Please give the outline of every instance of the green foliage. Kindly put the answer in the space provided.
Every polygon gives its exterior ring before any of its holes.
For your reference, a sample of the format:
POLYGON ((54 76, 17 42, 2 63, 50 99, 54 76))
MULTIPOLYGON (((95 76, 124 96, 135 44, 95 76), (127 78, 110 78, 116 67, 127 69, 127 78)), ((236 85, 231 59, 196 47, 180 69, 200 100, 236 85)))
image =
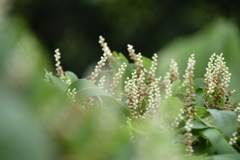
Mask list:
MULTIPOLYGON (((53 85, 58 88, 72 99, 73 109, 77 108, 82 116, 86 117, 86 124, 79 121, 80 125, 89 133, 87 134, 78 130, 78 124, 70 130, 74 130, 76 126, 76 134, 70 142, 70 148, 72 147, 73 154, 80 158, 96 158, 85 153, 92 149, 90 138, 94 136, 96 132, 106 132, 103 126, 98 123, 107 117, 114 121, 114 127, 110 124, 106 123, 108 130, 116 129, 118 133, 109 133, 107 141, 113 140, 110 136, 122 138, 129 134, 128 140, 124 139, 124 143, 120 143, 116 142, 116 148, 126 147, 132 151, 132 154, 123 149, 121 152, 126 158, 148 159, 157 159, 160 157, 171 159, 186 159, 186 154, 193 159, 222 159, 226 157, 237 157, 239 154, 239 141, 236 137, 234 142, 233 137, 239 134, 239 121, 237 121, 239 114, 236 110, 237 105, 232 106, 227 103, 230 95, 222 100, 219 99, 218 95, 210 93, 207 82, 204 78, 190 79, 193 77, 194 63, 193 55, 189 60, 185 75, 183 80, 177 78, 177 74, 172 67, 164 78, 156 78, 155 74, 156 56, 151 60, 135 53, 130 47, 130 57, 134 62, 130 62, 121 53, 113 52, 113 67, 105 67, 106 70, 99 69, 103 62, 98 62, 98 71, 91 74, 96 77, 96 81, 91 82, 93 79, 89 76, 90 81, 86 79, 78 79, 73 73, 61 71, 66 75, 67 79, 71 79, 71 83, 67 85, 66 81, 47 73, 51 80, 53 85), (214 97, 225 103, 217 103, 217 106, 213 101, 208 101, 207 97, 214 97), (105 76, 109 70, 108 81, 104 81, 99 78, 105 76), (77 148, 79 143, 84 143, 88 148, 77 148), (116 87, 114 91, 110 89, 116 82, 116 87), (117 126, 123 126, 124 130, 114 128, 117 126), (122 63, 126 63, 126 68, 122 68, 122 63), (169 81, 174 78, 176 81, 169 81), (172 154, 168 154, 170 149, 172 154), (119 73, 124 69, 124 72, 119 73), (102 118, 98 119, 99 115, 102 118)), ((101 148, 94 148, 103 155, 108 155, 110 149, 108 145, 105 145, 101 148)), ((105 54, 101 59, 108 56, 109 65, 111 62, 111 54, 105 47, 105 54)), ((96 140, 103 144, 102 140, 97 138, 96 140)), ((219 89, 227 95, 227 91, 219 89)), ((119 157, 117 153, 114 158, 119 157)), ((219 78, 225 78, 220 75, 219 78)), ((64 131, 68 134, 68 131, 64 131)))
MULTIPOLYGON (((35 60, 32 49, 20 48, 20 61, 10 47, 4 46, 14 55, 1 55, 4 60, 0 59, 3 65, 0 70, 1 75, 0 80, 0 97, 1 105, 0 110, 1 118, 0 123, 1 159, 34 159, 38 160, 63 159, 110 159, 169 159, 173 160, 198 159, 238 159, 240 150, 239 141, 239 115, 240 110, 238 102, 233 105, 228 103, 230 96, 224 88, 213 88, 225 95, 219 98, 217 94, 212 94, 205 78, 194 78, 195 73, 194 66, 194 55, 189 58, 184 78, 180 79, 176 71, 176 66, 170 66, 170 71, 161 77, 156 76, 157 54, 151 60, 131 51, 131 62, 122 54, 116 52, 112 54, 105 49, 105 53, 102 59, 107 58, 108 61, 99 63, 104 66, 99 69, 99 64, 96 71, 86 79, 79 79, 73 72, 65 71, 58 65, 57 75, 46 71, 45 79, 48 83, 44 82, 43 75, 38 75, 44 66, 39 59, 38 64, 30 63, 27 67, 22 64, 26 62, 31 62, 35 60), (21 74, 12 74, 20 65, 24 67, 21 74), (221 103, 212 103, 211 98, 217 98, 221 103), (19 82, 14 83, 12 77, 18 77, 19 82), (92 75, 96 76, 96 82, 92 81, 92 75), (14 60, 18 61, 17 65, 13 65, 14 60), (27 57, 24 52, 32 56, 27 57), (126 68, 121 64, 126 63, 126 68), (104 82, 104 76, 108 77, 104 82), (109 63, 109 67, 104 65, 109 63)), ((18 40, 12 39, 9 43, 17 50, 19 49, 18 40)), ((22 37, 21 42, 25 43, 30 39, 35 39, 27 33, 27 37, 22 37)), ((5 26, 3 33, 16 25, 5 26)), ((224 78, 221 74, 212 76, 224 78)), ((44 59, 37 51, 36 55, 44 59)))

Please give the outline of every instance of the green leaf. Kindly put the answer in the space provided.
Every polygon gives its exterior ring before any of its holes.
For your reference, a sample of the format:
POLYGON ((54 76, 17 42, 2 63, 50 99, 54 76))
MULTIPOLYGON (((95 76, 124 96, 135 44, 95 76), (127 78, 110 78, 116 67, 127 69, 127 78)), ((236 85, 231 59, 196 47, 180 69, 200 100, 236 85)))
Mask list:
POLYGON ((196 86, 199 88, 204 88, 206 86, 204 82, 204 78, 198 78, 194 80, 195 87, 196 86))
POLYGON ((196 97, 195 95, 196 99, 196 105, 199 106, 204 106, 205 101, 204 103, 204 101, 206 97, 206 95, 204 95, 203 89, 199 89, 201 88, 195 90, 196 97))
POLYGON ((177 93, 177 89, 178 90, 181 83, 181 82, 182 81, 178 80, 174 82, 173 81, 171 89, 172 90, 172 94, 173 96, 177 93))
POLYGON ((142 58, 143 62, 143 67, 148 70, 150 70, 150 68, 152 64, 152 60, 148 58, 143 56, 142 58))
POLYGON ((185 92, 188 86, 180 86, 176 92, 175 95, 180 94, 186 93, 185 92))
POLYGON ((208 126, 201 122, 197 121, 191 121, 191 124, 194 126, 191 128, 196 129, 201 129, 208 128, 208 126))
POLYGON ((125 107, 125 105, 121 102, 117 100, 113 97, 107 92, 96 86, 87 80, 85 79, 79 79, 71 84, 69 87, 71 89, 76 88, 77 95, 78 101, 83 102, 84 102, 90 98, 91 97, 99 97, 103 100, 101 101, 106 104, 110 107, 114 107, 118 109, 123 116, 130 116, 129 110, 125 107))
POLYGON ((209 113, 206 108, 197 106, 195 108, 197 111, 197 116, 199 117, 208 116, 209 114, 209 113))
POLYGON ((64 71, 66 78, 71 80, 71 82, 73 82, 77 80, 78 80, 78 78, 76 74, 70 71, 66 71, 65 72, 64 71))
POLYGON ((55 86, 59 89, 64 92, 66 91, 69 85, 61 80, 60 78, 56 77, 51 74, 47 72, 46 73, 47 75, 51 80, 54 86, 55 86))
POLYGON ((225 154, 223 155, 218 155, 206 157, 207 160, 238 160, 240 156, 240 154, 225 154))
POLYGON ((215 123, 214 119, 212 115, 208 116, 202 118, 198 117, 199 119, 200 120, 205 124, 210 127, 217 127, 215 123))
POLYGON ((214 150, 215 151, 219 154, 237 154, 238 152, 228 143, 224 137, 217 129, 210 128, 208 129, 207 129, 203 131, 202 130, 202 135, 207 139, 209 140, 212 145, 212 146, 214 150))
POLYGON ((125 80, 127 76, 128 77, 131 78, 134 67, 134 65, 135 64, 132 63, 128 64, 123 77, 124 77, 125 80))
POLYGON ((215 121, 216 126, 224 132, 227 136, 231 137, 232 133, 236 131, 237 121, 236 122, 237 117, 235 112, 231 111, 221 110, 211 109, 206 110, 212 115, 215 121))

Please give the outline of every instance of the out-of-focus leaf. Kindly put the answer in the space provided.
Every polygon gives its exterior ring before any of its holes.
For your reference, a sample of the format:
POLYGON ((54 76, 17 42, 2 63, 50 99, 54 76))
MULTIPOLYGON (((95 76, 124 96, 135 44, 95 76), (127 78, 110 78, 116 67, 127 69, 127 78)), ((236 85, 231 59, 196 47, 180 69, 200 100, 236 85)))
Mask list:
POLYGON ((196 89, 195 91, 196 105, 199 106, 204 106, 206 95, 205 93, 204 95, 203 89, 196 89))
POLYGON ((180 109, 183 109, 184 107, 183 103, 179 98, 175 97, 169 97, 171 98, 164 99, 161 103, 161 105, 159 109, 160 111, 160 115, 168 122, 173 122, 174 120, 180 112, 180 109))
POLYGON ((172 95, 174 96, 179 88, 179 87, 181 83, 181 82, 182 81, 178 80, 174 82, 173 81, 171 89, 172 91, 172 95))
POLYGON ((77 96, 76 95, 77 100, 81 102, 85 102, 87 100, 91 97, 97 97, 97 96, 101 97, 102 101, 107 104, 111 107, 115 107, 123 116, 130 116, 130 114, 127 108, 125 108, 125 105, 121 103, 121 102, 117 100, 113 97, 107 92, 96 86, 87 80, 85 79, 80 79, 72 83, 69 87, 71 89, 72 89, 76 88, 77 96), (110 104, 112 105, 109 105, 110 104))
POLYGON ((143 67, 148 70, 150 70, 151 64, 152 64, 152 60, 148 58, 143 56, 142 58, 143 62, 143 67))
POLYGON ((206 108, 197 106, 194 108, 197 109, 197 116, 199 117, 208 116, 209 114, 209 113, 206 108))
POLYGON ((240 156, 240 154, 223 154, 225 155, 221 155, 209 156, 204 159, 208 160, 238 160, 240 156))
POLYGON ((224 133, 230 137, 232 136, 232 133, 236 131, 237 121, 236 122, 237 117, 235 112, 231 111, 221 110, 212 109, 208 109, 208 112, 213 116, 215 123, 219 129, 221 129, 223 132, 224 133))
POLYGON ((204 78, 198 78, 194 80, 194 85, 195 85, 199 88, 204 88, 206 86, 204 82, 204 78))
POLYGON ((191 121, 191 124, 194 126, 191 128, 196 129, 201 129, 208 128, 208 126, 201 122, 197 121, 191 121))
POLYGON ((219 154, 237 154, 238 152, 228 143, 224 137, 217 129, 210 128, 208 129, 204 129, 206 130, 202 131, 202 135, 207 139, 209 140, 214 150, 219 154))
POLYGON ((30 109, 33 106, 28 106, 29 104, 24 101, 26 95, 20 95, 14 92, 11 92, 7 86, 2 86, 2 83, 0 83, 0 103, 1 101, 0 110, 0 159, 5 160, 17 160, 15 159, 22 160, 52 160, 55 153, 54 146, 51 141, 50 138, 45 131, 38 118, 30 109))
POLYGON ((175 95, 180 94, 186 93, 185 92, 188 86, 180 86, 176 92, 175 91, 175 95))
POLYGON ((71 80, 71 82, 73 82, 77 80, 78 80, 78 78, 76 74, 70 71, 65 71, 64 73, 66 77, 66 78, 71 80))
POLYGON ((134 64, 133 63, 129 63, 127 66, 127 67, 123 76, 125 80, 127 77, 131 78, 131 73, 132 73, 134 68, 134 64))
POLYGON ((212 115, 207 116, 202 118, 198 117, 199 119, 200 120, 205 124, 210 127, 217 127, 215 123, 214 119, 212 115))
POLYGON ((61 90, 63 92, 65 92, 67 89, 69 85, 65 82, 63 82, 60 78, 56 77, 49 73, 46 73, 47 75, 51 80, 54 86, 55 86, 61 90))

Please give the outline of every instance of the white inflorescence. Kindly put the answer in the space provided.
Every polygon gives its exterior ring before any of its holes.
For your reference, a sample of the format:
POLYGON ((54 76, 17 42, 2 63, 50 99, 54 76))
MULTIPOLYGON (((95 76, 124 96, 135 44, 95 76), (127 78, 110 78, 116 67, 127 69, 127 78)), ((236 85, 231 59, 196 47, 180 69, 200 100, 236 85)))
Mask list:
POLYGON ((169 80, 166 87, 165 97, 166 99, 172 96, 172 90, 171 89, 172 85, 170 80, 169 80))
POLYGON ((183 76, 184 78, 184 85, 187 85, 189 83, 189 79, 190 81, 193 77, 194 75, 194 66, 196 62, 194 59, 194 54, 192 54, 188 60, 188 65, 185 71, 185 75, 183 76))
POLYGON ((111 85, 109 86, 111 87, 110 90, 112 93, 113 94, 116 92, 113 92, 117 86, 119 82, 119 81, 122 77, 127 66, 125 62, 119 67, 121 68, 118 68, 118 71, 113 78, 113 81, 111 85))
POLYGON ((56 67, 60 67, 61 62, 60 61, 61 56, 60 51, 61 50, 57 49, 56 48, 54 56, 55 58, 56 64, 55 65, 56 67))
POLYGON ((174 59, 172 59, 170 64, 170 68, 168 73, 167 71, 165 78, 164 76, 164 82, 168 82, 170 79, 171 83, 178 80, 179 78, 180 73, 179 73, 178 69, 178 65, 174 59))
POLYGON ((114 59, 113 55, 109 47, 108 48, 108 44, 104 41, 106 40, 101 36, 99 36, 99 42, 102 48, 102 50, 105 54, 106 53, 109 63, 109 66, 112 67, 113 63, 113 59, 114 59))
POLYGON ((239 108, 240 104, 239 102, 238 107, 235 107, 237 108, 233 111, 237 114, 237 121, 240 122, 240 106, 239 108))
POLYGON ((132 45, 129 44, 127 45, 128 49, 127 47, 129 54, 130 58, 134 61, 136 60, 136 54, 134 49, 132 45))
POLYGON ((222 52, 220 55, 216 55, 215 52, 210 58, 207 69, 206 70, 205 78, 205 82, 207 86, 207 93, 210 94, 214 93, 214 92, 216 88, 221 88, 225 93, 225 90, 230 82, 230 79, 231 73, 229 73, 229 69, 226 65, 226 62, 224 62, 224 58, 222 52))
POLYGON ((66 93, 71 102, 75 102, 76 100, 75 99, 77 92, 76 93, 76 88, 73 88, 71 91, 70 87, 67 91, 67 93, 66 93))
POLYGON ((130 113, 132 114, 134 118, 138 118, 138 114, 136 110, 137 110, 138 106, 139 99, 138 101, 139 94, 138 91, 138 86, 136 84, 137 75, 136 74, 136 70, 132 73, 132 77, 131 79, 127 78, 127 80, 125 82, 125 91, 128 95, 128 102, 129 108, 132 112, 130 113))
POLYGON ((152 62, 149 73, 150 75, 151 73, 152 77, 155 77, 155 72, 157 68, 157 59, 158 57, 156 53, 155 53, 152 58, 152 62))
POLYGON ((236 143, 238 139, 238 133, 236 132, 235 131, 232 135, 232 136, 229 141, 229 144, 232 145, 236 143))
POLYGON ((99 88, 104 89, 104 84, 106 80, 106 76, 102 76, 99 81, 98 86, 99 88))
POLYGON ((60 58, 61 58, 61 54, 59 49, 56 49, 55 51, 54 58, 55 56, 56 65, 55 63, 57 73, 60 78, 62 81, 68 83, 66 84, 71 84, 71 80, 65 77, 63 69, 61 65, 60 58))
POLYGON ((91 74, 91 76, 90 81, 94 84, 96 83, 96 79, 99 75, 100 71, 101 72, 103 65, 104 67, 107 60, 108 59, 109 59, 110 66, 111 65, 113 65, 110 62, 112 62, 113 55, 112 54, 106 42, 105 43, 105 39, 101 36, 99 38, 99 43, 101 44, 102 48, 103 52, 104 50, 103 57, 102 55, 100 60, 95 67, 94 71, 91 74))

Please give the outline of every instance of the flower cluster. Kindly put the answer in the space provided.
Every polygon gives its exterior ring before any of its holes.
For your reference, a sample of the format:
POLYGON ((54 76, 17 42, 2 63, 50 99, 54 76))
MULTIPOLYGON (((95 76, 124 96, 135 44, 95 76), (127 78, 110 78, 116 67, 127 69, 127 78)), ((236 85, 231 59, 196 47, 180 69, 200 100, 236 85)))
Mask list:
POLYGON ((104 84, 106 80, 106 76, 104 74, 100 79, 98 85, 97 86, 102 89, 106 88, 104 86, 104 84))
POLYGON ((45 76, 44 80, 47 82, 50 82, 50 76, 49 78, 48 74, 52 75, 52 72, 49 72, 45 71, 45 76))
POLYGON ((149 77, 155 78, 155 74, 157 67, 157 59, 158 57, 156 53, 155 53, 152 58, 152 63, 150 69, 151 70, 147 73, 151 76, 149 77))
POLYGON ((55 51, 54 58, 55 56, 56 65, 55 63, 57 74, 60 78, 63 77, 64 77, 64 72, 62 66, 59 64, 61 64, 60 57, 61 59, 61 54, 59 49, 56 49, 55 51))
POLYGON ((134 137, 134 133, 133 135, 132 129, 133 129, 131 121, 133 121, 128 117, 127 116, 127 121, 126 121, 128 126, 128 130, 130 139, 130 141, 134 143, 135 142, 134 137))
POLYGON ((183 135, 187 138, 185 140, 187 144, 187 148, 186 151, 190 154, 192 154, 194 151, 192 147, 192 141, 191 139, 192 135, 191 131, 192 126, 190 122, 194 119, 194 117, 196 114, 195 103, 196 105, 195 98, 195 91, 193 86, 194 84, 193 80, 194 74, 194 66, 196 62, 194 59, 194 54, 192 54, 188 60, 188 65, 185 71, 184 80, 183 84, 187 86, 186 92, 184 93, 185 105, 184 103, 185 107, 184 114, 186 118, 186 126, 185 124, 186 133, 183 135))
MULTIPOLYGON (((163 92, 168 92, 170 91, 169 88, 172 83, 180 79, 179 78, 178 64, 172 59, 170 65, 169 72, 167 72, 162 83, 161 84, 161 88, 163 92)), ((169 94, 167 93, 165 93, 165 95, 169 94)), ((171 97, 169 96, 167 96, 167 97, 171 97)))
POLYGON ((192 142, 191 137, 194 135, 191 133, 193 125, 190 123, 192 121, 190 119, 186 121, 185 130, 186 128, 186 133, 183 135, 186 137, 185 141, 187 145, 186 152, 190 154, 192 154, 194 151, 192 146, 192 142))
POLYGON ((113 55, 106 42, 105 43, 105 39, 101 36, 99 36, 99 42, 102 47, 103 53, 104 51, 103 55, 100 60, 95 67, 94 71, 91 74, 89 81, 93 83, 94 84, 95 84, 97 80, 96 79, 99 75, 101 73, 102 69, 105 65, 105 64, 108 59, 109 65, 112 69, 114 59, 113 55))
POLYGON ((194 66, 196 61, 194 59, 194 54, 192 54, 188 61, 188 65, 186 70, 185 71, 184 80, 183 84, 187 86, 186 92, 184 94, 185 102, 184 106, 185 105, 187 119, 189 119, 193 120, 193 115, 195 111, 194 110, 194 105, 196 104, 195 99, 195 91, 193 86, 194 84, 193 80, 194 74, 194 66))
POLYGON ((108 48, 108 44, 104 41, 106 40, 101 36, 99 36, 99 42, 102 48, 102 50, 105 54, 106 53, 108 59, 109 65, 112 69, 113 66, 114 56, 113 55, 109 47, 108 48))
POLYGON ((180 121, 184 119, 184 115, 183 117, 184 113, 184 110, 182 109, 180 109, 180 113, 178 115, 175 119, 173 123, 172 122, 171 126, 176 127, 178 127, 180 123, 180 121))
POLYGON ((114 75, 112 84, 110 86, 110 90, 111 94, 113 94, 114 96, 115 92, 114 91, 118 84, 120 79, 121 79, 127 66, 125 62, 119 67, 121 68, 118 68, 118 72, 114 75))
POLYGON ((128 49, 127 47, 128 50, 130 59, 132 59, 135 63, 136 59, 136 54, 134 49, 132 45, 129 44, 127 45, 128 49))
POLYGON ((180 74, 178 70, 178 64, 173 60, 175 59, 172 59, 170 64, 170 68, 168 73, 167 71, 165 78, 164 76, 164 81, 168 82, 170 79, 171 84, 172 83, 175 81, 179 80, 179 76, 180 74))
POLYGON ((237 114, 237 121, 240 122, 240 104, 239 102, 238 107, 235 107, 237 108, 233 111, 237 114))
POLYGON ((172 90, 171 89, 172 85, 170 81, 171 80, 169 80, 166 87, 165 96, 166 99, 172 96, 172 90))
POLYGON ((135 68, 133 73, 131 79, 129 77, 125 83, 125 93, 127 94, 128 98, 128 104, 132 114, 134 118, 145 119, 149 117, 154 113, 155 113, 161 99, 160 91, 160 87, 159 86, 161 77, 156 79, 155 74, 157 63, 157 54, 154 54, 152 58, 152 63, 150 67, 150 71, 149 72, 145 69, 143 67, 143 62, 141 53, 135 55, 135 51, 131 45, 128 45, 128 47, 129 53, 132 58, 134 62, 135 68))
POLYGON ((231 145, 236 144, 236 143, 239 138, 238 132, 234 132, 232 135, 232 136, 229 141, 230 146, 231 145))
POLYGON ((76 100, 75 99, 77 92, 76 93, 76 88, 73 88, 72 90, 69 88, 66 93, 66 94, 68 97, 70 101, 71 102, 75 102, 76 100))
POLYGON ((61 56, 60 50, 58 49, 55 50, 55 55, 54 55, 56 63, 55 65, 56 67, 57 74, 60 78, 60 79, 68 84, 71 84, 71 80, 65 77, 63 68, 62 68, 60 60, 61 56))
POLYGON ((150 118, 153 114, 157 112, 157 109, 159 106, 161 99, 160 89, 158 85, 159 85, 161 78, 160 76, 160 78, 156 78, 154 82, 152 84, 151 82, 150 90, 148 94, 148 104, 146 108, 146 113, 145 111, 142 117, 143 119, 148 118, 150 118))
POLYGON ((207 96, 206 100, 206 104, 209 105, 213 105, 211 104, 217 105, 223 101, 226 90, 230 81, 231 72, 230 74, 229 71, 229 70, 227 66, 226 67, 226 62, 224 62, 223 54, 217 55, 214 53, 210 58, 210 60, 206 69, 205 80, 207 96))
POLYGON ((138 118, 139 115, 138 112, 140 106, 138 106, 139 102, 139 98, 138 87, 136 84, 137 75, 136 74, 136 69, 132 74, 132 78, 127 78, 127 80, 125 82, 125 90, 124 90, 127 95, 128 101, 127 100, 128 106, 128 107, 130 110, 133 117, 134 118, 138 118))

